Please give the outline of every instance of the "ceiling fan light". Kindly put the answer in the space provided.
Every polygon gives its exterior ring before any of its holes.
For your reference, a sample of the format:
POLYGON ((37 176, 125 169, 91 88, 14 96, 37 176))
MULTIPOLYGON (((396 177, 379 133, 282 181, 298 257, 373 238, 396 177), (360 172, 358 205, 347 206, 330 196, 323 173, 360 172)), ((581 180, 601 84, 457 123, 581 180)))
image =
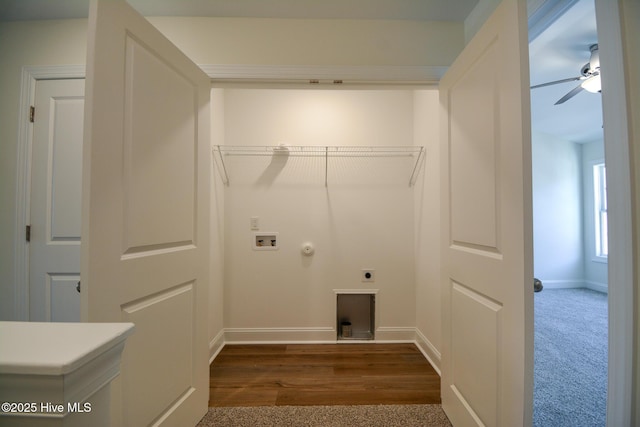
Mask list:
POLYGON ((595 44, 590 46, 590 50, 591 54, 589 63, 591 71, 592 70, 597 70, 600 68, 600 64, 599 53, 598 44, 595 44))
POLYGON ((599 74, 591 77, 585 80, 581 83, 581 87, 586 90, 590 92, 595 93, 601 92, 601 79, 599 74))

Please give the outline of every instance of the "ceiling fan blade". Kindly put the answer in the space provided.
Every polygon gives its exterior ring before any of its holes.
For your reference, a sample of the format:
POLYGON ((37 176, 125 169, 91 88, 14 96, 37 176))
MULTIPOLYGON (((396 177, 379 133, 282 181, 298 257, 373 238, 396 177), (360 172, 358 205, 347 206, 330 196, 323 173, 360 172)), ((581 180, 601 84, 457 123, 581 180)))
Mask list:
POLYGON ((579 93, 585 89, 581 86, 583 85, 579 85, 573 89, 557 101, 554 105, 558 105, 563 103, 565 102, 579 93))
POLYGON ((584 77, 580 76, 579 77, 569 78, 545 83, 536 85, 530 87, 530 89, 532 89, 553 85, 568 82, 581 80, 584 77))

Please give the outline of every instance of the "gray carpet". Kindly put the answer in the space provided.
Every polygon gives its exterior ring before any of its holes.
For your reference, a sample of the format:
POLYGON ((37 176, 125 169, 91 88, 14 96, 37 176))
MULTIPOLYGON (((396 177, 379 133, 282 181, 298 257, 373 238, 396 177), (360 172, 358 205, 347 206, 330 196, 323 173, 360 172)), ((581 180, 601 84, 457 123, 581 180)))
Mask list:
POLYGON ((605 426, 606 422, 608 316, 607 295, 602 293, 586 289, 545 289, 535 295, 534 410, 534 427, 541 427, 586 427, 605 426))
POLYGON ((347 406, 273 406, 251 407, 223 407, 209 408, 208 412, 196 427, 225 426, 243 427, 248 426, 254 427, 289 426, 338 427, 420 427, 424 426, 443 427, 451 426, 440 405, 369 405, 347 406))

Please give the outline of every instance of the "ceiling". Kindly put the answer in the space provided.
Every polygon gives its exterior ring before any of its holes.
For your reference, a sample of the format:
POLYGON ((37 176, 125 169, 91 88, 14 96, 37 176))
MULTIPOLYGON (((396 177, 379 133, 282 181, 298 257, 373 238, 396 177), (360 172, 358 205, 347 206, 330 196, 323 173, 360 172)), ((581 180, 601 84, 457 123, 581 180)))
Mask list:
MULTIPOLYGON (((596 27, 594 0, 579 0, 529 44, 531 85, 535 85, 567 78, 580 76, 580 71, 583 65, 589 62, 590 55, 589 46, 598 42, 596 27)), ((602 139, 602 109, 601 94, 584 91, 560 105, 553 104, 580 83, 573 81, 531 90, 532 128, 540 132, 553 135, 569 141, 584 143, 602 139)))
MULTIPOLYGON (((464 21, 479 0, 234 0, 128 0, 130 4, 145 16, 201 16, 318 19, 394 19, 464 21)), ((578 76, 581 68, 589 59, 589 46, 597 42, 594 0, 529 0, 529 5, 554 7, 558 4, 573 5, 539 34, 530 43, 530 67, 531 85, 578 76)), ((531 90, 532 128, 537 131, 575 142, 588 142, 602 138, 602 118, 601 95, 583 92, 561 105, 553 105, 557 100, 576 86, 578 82, 570 82, 531 90)), ((0 0, 0 21, 81 18, 87 17, 89 0, 0 0)))
MULTIPOLYGON (((464 21, 479 0, 324 0, 320 1, 314 0, 127 0, 143 16, 207 16, 232 17, 336 19, 396 19, 446 21, 464 21)), ((89 0, 1 0, 0 21, 80 18, 87 17, 89 0)))

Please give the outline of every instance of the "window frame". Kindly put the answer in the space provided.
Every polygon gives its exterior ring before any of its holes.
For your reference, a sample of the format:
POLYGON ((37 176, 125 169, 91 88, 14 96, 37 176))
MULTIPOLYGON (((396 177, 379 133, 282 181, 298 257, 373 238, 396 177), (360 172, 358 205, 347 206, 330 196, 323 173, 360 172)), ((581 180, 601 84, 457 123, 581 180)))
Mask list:
POLYGON ((604 161, 599 161, 592 164, 593 184, 594 231, 595 233, 595 260, 606 262, 608 259, 608 228, 607 219, 608 217, 606 175, 606 166, 604 161))

